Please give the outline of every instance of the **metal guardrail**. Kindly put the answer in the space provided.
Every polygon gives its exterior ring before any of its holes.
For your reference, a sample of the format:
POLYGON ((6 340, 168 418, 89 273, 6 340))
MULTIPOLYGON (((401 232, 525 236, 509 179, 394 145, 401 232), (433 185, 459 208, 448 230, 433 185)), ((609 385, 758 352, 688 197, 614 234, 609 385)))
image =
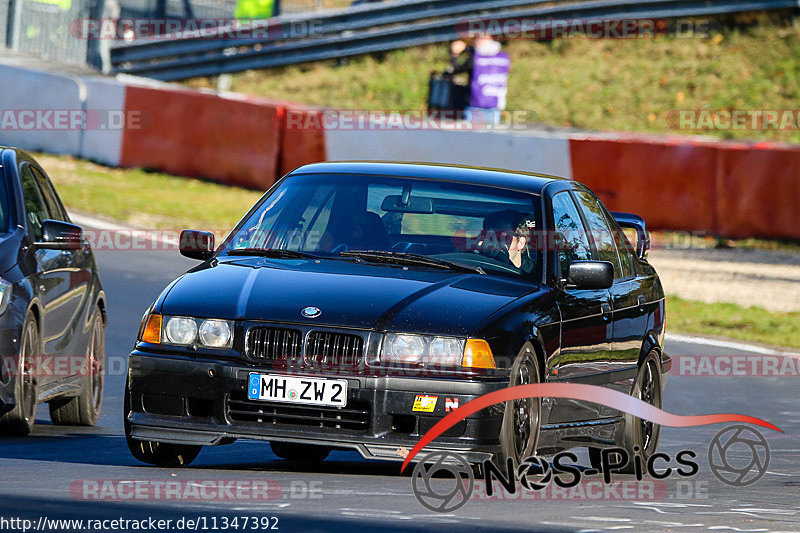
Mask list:
POLYGON ((242 39, 176 38, 168 41, 163 38, 121 45, 112 49, 111 60, 115 73, 125 73, 169 81, 364 54, 448 41, 458 38, 456 24, 467 18, 485 20, 516 17, 534 19, 569 19, 590 17, 611 19, 699 17, 750 11, 800 8, 799 0, 599 0, 576 2, 545 0, 495 0, 473 1, 439 0, 413 0, 405 2, 363 6, 332 12, 321 19, 316 32, 293 34, 292 22, 303 22, 302 17, 280 17, 267 23, 282 29, 279 36, 262 39, 242 39))
POLYGON ((322 17, 292 16, 279 17, 257 24, 253 27, 277 29, 280 34, 261 39, 228 39, 223 42, 216 37, 231 30, 231 25, 208 31, 205 38, 183 38, 176 36, 172 39, 167 36, 139 40, 123 45, 119 45, 113 49, 114 62, 128 62, 162 58, 173 55, 208 52, 225 48, 271 44, 289 40, 299 40, 367 30, 376 27, 416 22, 424 18, 463 16, 483 11, 536 4, 553 0, 413 0, 411 1, 367 5, 331 12, 322 17))

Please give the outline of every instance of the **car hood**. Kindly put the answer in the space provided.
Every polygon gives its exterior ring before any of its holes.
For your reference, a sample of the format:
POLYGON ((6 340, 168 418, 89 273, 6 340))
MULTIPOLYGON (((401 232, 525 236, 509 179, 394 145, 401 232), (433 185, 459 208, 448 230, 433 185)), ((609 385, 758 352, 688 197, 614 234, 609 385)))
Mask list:
POLYGON ((413 268, 401 268, 337 260, 276 260, 260 258, 227 258, 219 262, 201 266, 188 272, 173 283, 159 301, 162 314, 233 319, 274 321, 344 327, 452 335, 467 335, 498 310, 537 288, 535 284, 495 276, 413 268), (303 316, 300 311, 308 306, 318 307, 322 313, 316 318, 310 319, 303 316))

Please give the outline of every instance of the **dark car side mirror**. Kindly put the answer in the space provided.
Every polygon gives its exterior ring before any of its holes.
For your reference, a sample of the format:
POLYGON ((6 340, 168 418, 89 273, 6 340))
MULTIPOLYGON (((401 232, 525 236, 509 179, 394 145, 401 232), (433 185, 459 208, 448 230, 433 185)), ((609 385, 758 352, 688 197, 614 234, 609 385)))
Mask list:
POLYGON ((614 275, 614 271, 612 263, 604 261, 575 261, 570 264, 568 275, 568 284, 573 287, 578 289, 593 290, 610 288, 613 284, 614 275))
POLYGON ((643 218, 635 214, 618 212, 612 212, 612 215, 620 227, 633 229, 637 232, 636 254, 641 259, 646 259, 648 250, 650 249, 650 236, 643 218))
POLYGON ((41 226, 42 232, 41 240, 35 243, 34 246, 39 249, 74 250, 78 249, 82 246, 83 240, 83 232, 82 228, 70 223, 48 219, 43 221, 41 226))
POLYGON ((190 230, 182 230, 180 235, 179 246, 180 253, 184 256, 193 259, 205 261, 213 256, 215 248, 215 237, 213 233, 204 231, 190 230))

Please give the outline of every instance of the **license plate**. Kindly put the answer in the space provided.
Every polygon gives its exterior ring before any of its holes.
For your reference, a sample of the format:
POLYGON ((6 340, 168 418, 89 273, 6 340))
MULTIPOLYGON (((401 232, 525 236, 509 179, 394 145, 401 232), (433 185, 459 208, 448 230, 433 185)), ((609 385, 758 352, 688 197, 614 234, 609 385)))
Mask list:
POLYGON ((347 402, 347 381, 340 379, 308 378, 267 374, 249 373, 248 399, 255 400, 272 401, 289 403, 344 407, 347 402))

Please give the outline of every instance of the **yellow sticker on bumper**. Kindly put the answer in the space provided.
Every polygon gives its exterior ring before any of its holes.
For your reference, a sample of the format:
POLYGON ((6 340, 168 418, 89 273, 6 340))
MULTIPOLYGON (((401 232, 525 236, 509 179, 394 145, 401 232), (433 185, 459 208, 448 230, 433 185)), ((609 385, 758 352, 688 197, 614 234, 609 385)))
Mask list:
POLYGON ((422 395, 417 395, 415 399, 412 411, 419 412, 433 412, 436 406, 438 400, 438 396, 422 395))

